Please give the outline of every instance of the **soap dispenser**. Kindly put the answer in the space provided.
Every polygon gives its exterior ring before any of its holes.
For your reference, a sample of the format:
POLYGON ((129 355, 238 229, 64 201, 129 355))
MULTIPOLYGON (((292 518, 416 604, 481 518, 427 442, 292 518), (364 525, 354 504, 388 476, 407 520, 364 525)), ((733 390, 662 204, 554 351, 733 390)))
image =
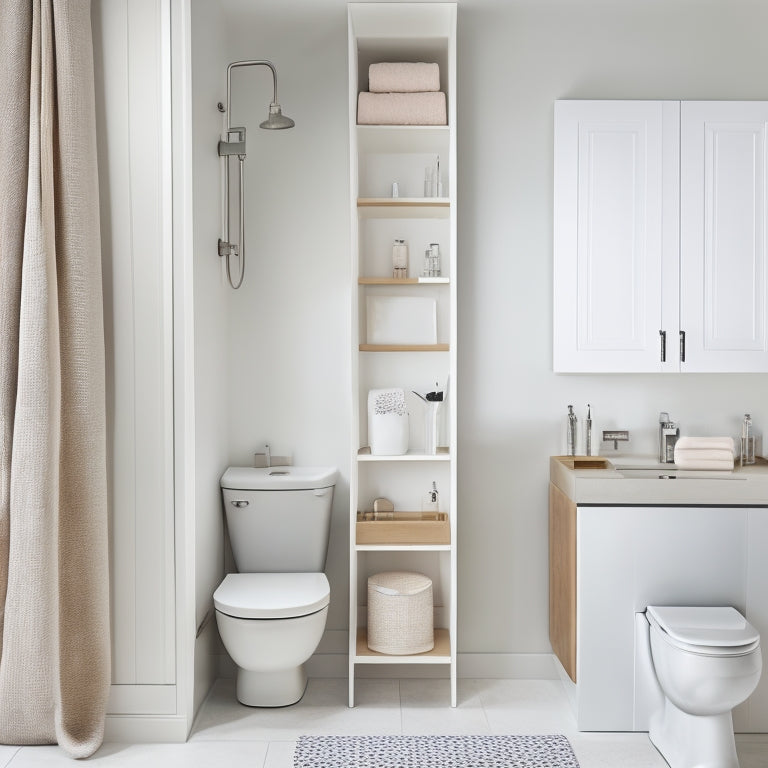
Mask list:
POLYGON ((659 463, 674 463, 674 452, 676 443, 679 437, 679 426, 675 422, 671 421, 667 412, 661 412, 659 416, 659 463))

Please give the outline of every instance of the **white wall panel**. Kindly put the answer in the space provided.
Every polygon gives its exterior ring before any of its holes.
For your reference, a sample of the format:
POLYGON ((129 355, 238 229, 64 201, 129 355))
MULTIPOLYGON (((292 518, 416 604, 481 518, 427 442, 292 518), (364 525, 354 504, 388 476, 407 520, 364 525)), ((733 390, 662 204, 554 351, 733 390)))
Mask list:
POLYGON ((167 89, 167 4, 159 0, 114 0, 94 4, 94 36, 96 51, 99 149, 109 394, 108 399, 112 580, 113 683, 117 685, 155 685, 175 682, 173 568, 172 375, 170 253, 169 218, 169 159, 163 145, 163 132, 168 130, 167 89))

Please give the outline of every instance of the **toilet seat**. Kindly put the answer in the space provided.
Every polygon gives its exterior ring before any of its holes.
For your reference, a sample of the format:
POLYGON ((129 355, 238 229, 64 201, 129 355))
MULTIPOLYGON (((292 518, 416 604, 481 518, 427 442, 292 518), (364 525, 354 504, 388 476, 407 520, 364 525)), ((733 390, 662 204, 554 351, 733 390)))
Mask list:
POLYGON ((737 656, 750 653, 760 646, 760 633, 737 611, 729 606, 711 607, 647 606, 646 614, 652 627, 656 627, 667 642, 675 647, 694 654, 714 656, 737 656))
POLYGON ((215 609, 232 617, 247 619, 265 619, 296 618, 317 612, 328 606, 330 599, 330 587, 325 573, 236 573, 227 575, 213 594, 215 609))

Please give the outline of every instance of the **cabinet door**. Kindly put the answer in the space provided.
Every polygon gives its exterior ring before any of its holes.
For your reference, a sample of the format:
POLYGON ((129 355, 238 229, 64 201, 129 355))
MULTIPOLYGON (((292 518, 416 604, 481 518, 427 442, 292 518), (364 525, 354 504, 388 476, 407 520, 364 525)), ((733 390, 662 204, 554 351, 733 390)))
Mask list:
POLYGON ((677 370, 677 343, 666 343, 666 360, 662 354, 662 332, 670 322, 677 334, 677 309, 679 104, 675 102, 593 101, 560 101, 555 104, 554 262, 554 370, 564 372, 621 372, 677 370))
POLYGON ((766 197, 768 102, 683 102, 681 122, 681 298, 680 325, 685 334, 685 359, 680 366, 684 371, 768 371, 768 343, 766 329, 766 197))

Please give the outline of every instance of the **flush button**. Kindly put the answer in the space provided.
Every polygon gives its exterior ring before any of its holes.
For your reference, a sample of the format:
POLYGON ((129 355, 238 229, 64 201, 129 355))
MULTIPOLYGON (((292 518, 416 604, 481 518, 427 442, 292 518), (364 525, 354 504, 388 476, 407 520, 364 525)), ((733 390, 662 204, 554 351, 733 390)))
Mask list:
POLYGON ((231 504, 237 508, 243 508, 248 506, 249 502, 246 500, 233 500, 232 499, 231 504))

